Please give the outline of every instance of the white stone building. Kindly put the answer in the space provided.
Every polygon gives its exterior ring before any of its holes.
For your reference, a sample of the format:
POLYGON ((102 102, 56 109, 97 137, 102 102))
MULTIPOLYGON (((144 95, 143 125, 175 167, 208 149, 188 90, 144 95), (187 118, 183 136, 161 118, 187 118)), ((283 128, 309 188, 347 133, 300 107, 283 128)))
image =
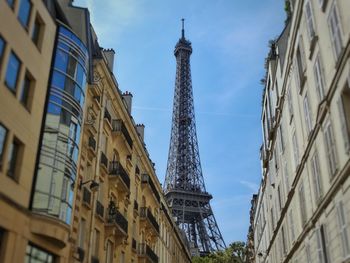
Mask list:
POLYGON ((262 104, 262 120, 263 142, 261 149, 262 171, 263 176, 258 196, 254 219, 254 236, 255 262, 274 262, 331 263, 350 262, 350 116, 350 0, 289 0, 290 15, 285 28, 278 39, 271 43, 271 49, 266 62, 266 78, 262 104))

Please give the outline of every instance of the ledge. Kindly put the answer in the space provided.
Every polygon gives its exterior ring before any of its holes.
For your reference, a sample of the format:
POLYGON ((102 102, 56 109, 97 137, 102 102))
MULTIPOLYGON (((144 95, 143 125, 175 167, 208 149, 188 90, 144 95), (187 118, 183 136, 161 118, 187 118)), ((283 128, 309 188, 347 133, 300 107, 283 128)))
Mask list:
POLYGON ((61 221, 52 217, 44 215, 36 214, 33 213, 31 216, 30 227, 30 231, 34 234, 38 235, 42 237, 52 244, 62 249, 68 244, 68 241, 70 230, 69 226, 61 221))

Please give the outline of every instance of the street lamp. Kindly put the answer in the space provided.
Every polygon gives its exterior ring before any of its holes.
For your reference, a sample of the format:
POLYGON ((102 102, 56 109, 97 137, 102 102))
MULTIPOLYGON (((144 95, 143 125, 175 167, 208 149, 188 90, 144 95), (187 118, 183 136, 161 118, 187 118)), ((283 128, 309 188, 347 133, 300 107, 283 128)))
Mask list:
POLYGON ((95 192, 98 191, 99 186, 99 182, 98 184, 97 182, 93 180, 89 180, 84 182, 81 179, 79 186, 79 190, 81 190, 83 185, 90 183, 89 189, 90 187, 91 192, 95 192))

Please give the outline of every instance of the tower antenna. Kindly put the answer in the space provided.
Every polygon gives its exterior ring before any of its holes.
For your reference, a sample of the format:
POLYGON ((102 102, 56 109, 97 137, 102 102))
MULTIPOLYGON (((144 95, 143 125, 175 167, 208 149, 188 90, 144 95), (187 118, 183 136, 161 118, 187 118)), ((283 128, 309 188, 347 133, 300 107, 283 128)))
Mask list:
POLYGON ((181 19, 182 23, 182 38, 184 39, 185 38, 184 31, 184 20, 186 19, 183 18, 181 19))

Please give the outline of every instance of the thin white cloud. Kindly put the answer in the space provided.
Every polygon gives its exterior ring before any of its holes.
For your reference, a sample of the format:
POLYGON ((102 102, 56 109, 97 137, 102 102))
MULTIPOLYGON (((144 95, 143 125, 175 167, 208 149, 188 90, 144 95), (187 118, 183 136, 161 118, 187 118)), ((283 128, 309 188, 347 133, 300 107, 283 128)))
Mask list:
POLYGON ((240 180, 239 183, 245 186, 250 189, 253 193, 256 193, 258 190, 259 186, 255 183, 243 180, 240 180))
POLYGON ((142 19, 143 15, 141 2, 137 1, 131 1, 115 0, 111 1, 103 0, 86 0, 87 7, 89 8, 91 16, 91 20, 98 35, 101 39, 105 41, 109 38, 113 38, 114 43, 120 40, 122 35, 132 24, 137 23, 142 19))

